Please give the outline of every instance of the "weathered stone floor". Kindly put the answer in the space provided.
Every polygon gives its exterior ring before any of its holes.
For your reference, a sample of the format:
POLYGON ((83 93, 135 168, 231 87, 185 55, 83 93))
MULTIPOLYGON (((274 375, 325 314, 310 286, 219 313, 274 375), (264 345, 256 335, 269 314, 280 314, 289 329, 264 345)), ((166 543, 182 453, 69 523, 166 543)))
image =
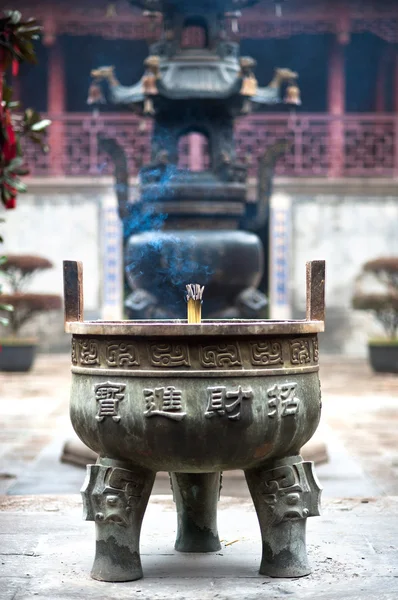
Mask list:
POLYGON ((219 507, 219 531, 223 546, 219 552, 208 554, 180 554, 173 549, 176 526, 174 505, 170 497, 156 496, 151 498, 144 521, 141 539, 141 550, 144 579, 133 582, 112 584, 91 580, 89 574, 94 554, 94 523, 81 521, 81 501, 79 496, 3 496, 0 500, 0 600, 118 600, 277 600, 396 600, 398 594, 398 498, 325 500, 322 517, 308 519, 307 545, 313 572, 309 577, 290 579, 274 579, 258 575, 261 553, 261 543, 257 521, 251 502, 236 498, 222 498, 219 507))

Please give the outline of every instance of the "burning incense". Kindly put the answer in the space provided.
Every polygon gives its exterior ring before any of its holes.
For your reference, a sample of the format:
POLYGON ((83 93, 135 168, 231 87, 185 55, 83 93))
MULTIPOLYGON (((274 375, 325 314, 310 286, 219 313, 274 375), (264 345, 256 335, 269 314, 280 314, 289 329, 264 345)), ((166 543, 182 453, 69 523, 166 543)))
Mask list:
POLYGON ((188 323, 201 323, 201 309, 204 286, 201 287, 199 284, 186 284, 187 294, 186 298, 187 302, 187 313, 188 323))

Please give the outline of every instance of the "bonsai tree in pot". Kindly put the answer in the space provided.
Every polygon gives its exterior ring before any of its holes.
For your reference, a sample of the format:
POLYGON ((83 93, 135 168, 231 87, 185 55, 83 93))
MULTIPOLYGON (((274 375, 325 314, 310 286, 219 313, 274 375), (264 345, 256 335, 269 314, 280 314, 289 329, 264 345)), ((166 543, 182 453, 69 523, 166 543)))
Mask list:
POLYGON ((370 361, 374 371, 398 373, 398 257, 381 257, 367 262, 363 265, 359 280, 366 275, 372 275, 381 287, 382 291, 375 293, 368 293, 358 290, 353 297, 353 307, 360 310, 372 311, 384 330, 384 337, 371 339, 368 344, 370 361))
POLYGON ((62 301, 60 295, 30 293, 26 292, 26 288, 34 275, 41 271, 54 267, 49 259, 31 255, 8 255, 0 265, 0 276, 9 289, 9 293, 0 293, 0 304, 12 307, 12 310, 7 313, 7 337, 0 340, 0 370, 7 371, 28 371, 33 364, 37 343, 35 339, 22 337, 23 327, 39 313, 61 309, 62 301))

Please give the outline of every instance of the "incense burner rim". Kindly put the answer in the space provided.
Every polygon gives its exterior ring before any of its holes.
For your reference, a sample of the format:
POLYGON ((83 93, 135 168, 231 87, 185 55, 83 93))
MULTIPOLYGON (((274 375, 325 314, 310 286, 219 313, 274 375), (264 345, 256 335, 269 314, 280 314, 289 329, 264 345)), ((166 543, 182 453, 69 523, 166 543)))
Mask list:
POLYGON ((319 333, 324 331, 324 321, 312 320, 286 320, 282 321, 274 320, 226 320, 208 321, 204 320, 199 324, 188 324, 186 320, 175 320, 103 321, 66 321, 65 326, 65 332, 80 335, 111 335, 155 337, 184 336, 212 336, 216 335, 235 336, 255 335, 253 336, 304 334, 319 333))

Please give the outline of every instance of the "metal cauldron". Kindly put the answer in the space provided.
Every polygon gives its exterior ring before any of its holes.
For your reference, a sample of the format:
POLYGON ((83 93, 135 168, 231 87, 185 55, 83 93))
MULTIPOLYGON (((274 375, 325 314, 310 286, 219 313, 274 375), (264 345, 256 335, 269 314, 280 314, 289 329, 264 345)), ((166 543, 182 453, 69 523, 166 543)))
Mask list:
POLYGON ((305 547, 305 525, 307 517, 319 514, 320 489, 313 472, 313 464, 300 458, 300 449, 315 432, 320 418, 321 398, 318 374, 318 334, 324 328, 324 261, 316 261, 307 265, 307 319, 300 321, 206 321, 193 325, 183 321, 155 321, 85 322, 82 315, 81 264, 65 262, 66 331, 72 334, 72 370, 71 421, 80 439, 100 456, 96 465, 89 465, 83 492, 86 518, 96 521, 97 547, 92 576, 105 581, 126 581, 142 577, 139 549, 140 528, 156 472, 169 470, 178 514, 177 550, 188 552, 216 551, 220 548, 216 517, 222 470, 243 469, 257 512, 263 539, 263 552, 260 573, 273 576, 296 577, 310 573, 305 547))

